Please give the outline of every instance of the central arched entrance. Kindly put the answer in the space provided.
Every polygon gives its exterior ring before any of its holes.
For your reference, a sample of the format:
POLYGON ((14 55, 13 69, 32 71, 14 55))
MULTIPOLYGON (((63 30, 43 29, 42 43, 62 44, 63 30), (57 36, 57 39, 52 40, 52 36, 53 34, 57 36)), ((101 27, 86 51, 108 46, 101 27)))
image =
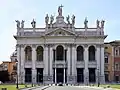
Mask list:
POLYGON ((59 60, 64 60, 64 47, 62 45, 58 45, 60 46, 57 46, 56 51, 56 60, 61 61, 59 60))
POLYGON ((54 80, 55 83, 61 83, 59 82, 64 83, 65 83, 67 79, 66 77, 67 77, 66 73, 66 69, 63 64, 65 64, 64 61, 66 61, 66 52, 65 48, 61 45, 58 45, 56 48, 55 55, 54 53, 55 57, 55 61, 54 59, 56 66, 55 64, 54 73, 54 78, 53 76, 54 80))

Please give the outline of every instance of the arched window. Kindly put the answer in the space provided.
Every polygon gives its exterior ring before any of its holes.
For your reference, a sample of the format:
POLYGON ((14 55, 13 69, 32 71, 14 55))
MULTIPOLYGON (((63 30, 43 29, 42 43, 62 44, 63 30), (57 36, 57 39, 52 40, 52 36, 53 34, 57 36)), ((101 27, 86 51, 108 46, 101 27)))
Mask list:
POLYGON ((84 50, 82 46, 78 46, 77 49, 77 61, 83 61, 84 60, 83 56, 84 58, 83 54, 84 56, 84 50))
POLYGON ((37 60, 38 61, 43 61, 43 47, 42 46, 38 46, 36 50, 37 60))
POLYGON ((25 60, 30 61, 32 60, 32 48, 29 46, 28 45, 25 49, 25 60))
POLYGON ((90 46, 89 49, 89 61, 94 61, 95 59, 95 47, 94 46, 90 46))
POLYGON ((64 50, 63 46, 59 45, 60 46, 57 46, 56 50, 57 60, 63 60, 64 58, 64 50))

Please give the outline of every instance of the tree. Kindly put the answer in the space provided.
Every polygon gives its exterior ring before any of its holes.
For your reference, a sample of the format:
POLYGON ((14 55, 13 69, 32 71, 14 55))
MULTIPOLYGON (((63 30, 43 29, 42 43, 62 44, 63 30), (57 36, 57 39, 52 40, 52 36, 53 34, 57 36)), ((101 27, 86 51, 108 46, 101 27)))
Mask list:
POLYGON ((0 71, 0 81, 4 82, 3 83, 7 81, 9 81, 9 74, 7 70, 5 71, 0 71))

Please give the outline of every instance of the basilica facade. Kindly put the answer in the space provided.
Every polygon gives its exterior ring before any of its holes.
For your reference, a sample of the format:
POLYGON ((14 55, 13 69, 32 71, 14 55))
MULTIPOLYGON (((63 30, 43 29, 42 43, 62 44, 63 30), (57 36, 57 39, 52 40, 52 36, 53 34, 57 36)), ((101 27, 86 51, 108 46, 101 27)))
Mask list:
POLYGON ((45 24, 46 24, 45 28, 36 28, 36 21, 33 19, 32 23, 31 21, 32 28, 24 28, 24 23, 25 21, 20 22, 19 20, 16 20, 17 26, 17 33, 14 37, 17 41, 17 46, 16 44, 17 51, 18 69, 18 82, 21 83, 43 83, 48 84, 55 83, 59 83, 59 82, 71 84, 82 83, 86 84, 93 83, 97 83, 99 80, 100 84, 105 82, 104 75, 104 40, 107 36, 108 35, 104 35, 104 20, 100 21, 96 19, 96 27, 92 28, 88 27, 88 22, 87 18, 85 19, 83 28, 76 28, 75 25, 75 17, 76 16, 72 15, 71 19, 69 15, 65 18, 62 14, 62 6, 58 6, 58 14, 56 18, 47 14, 45 18, 45 24))

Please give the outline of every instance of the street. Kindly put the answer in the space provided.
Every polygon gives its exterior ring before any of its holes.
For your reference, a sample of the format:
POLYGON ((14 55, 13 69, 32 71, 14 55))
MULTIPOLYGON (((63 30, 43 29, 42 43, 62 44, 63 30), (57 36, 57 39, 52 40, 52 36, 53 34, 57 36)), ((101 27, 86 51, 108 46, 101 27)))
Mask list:
POLYGON ((101 87, 97 88, 99 87, 95 87, 83 86, 51 86, 45 89, 40 88, 32 89, 33 90, 114 90, 110 88, 106 89, 105 89, 101 87))

